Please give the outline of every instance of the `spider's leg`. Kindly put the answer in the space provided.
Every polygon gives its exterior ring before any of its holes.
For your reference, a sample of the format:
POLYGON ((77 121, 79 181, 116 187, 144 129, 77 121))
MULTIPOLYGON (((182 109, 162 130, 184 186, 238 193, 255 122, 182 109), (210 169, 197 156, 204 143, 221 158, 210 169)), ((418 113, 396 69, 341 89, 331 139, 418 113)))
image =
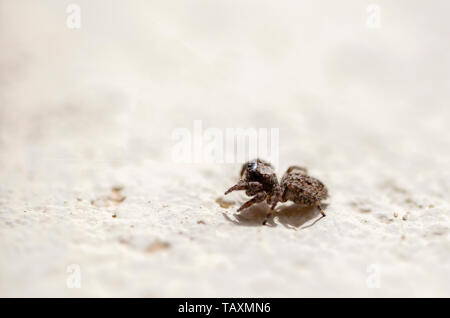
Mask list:
POLYGON ((283 186, 280 191, 279 200, 281 202, 286 202, 287 200, 286 196, 287 194, 288 188, 287 186, 283 186))
POLYGON ((237 209, 238 212, 249 207, 254 204, 257 203, 264 201, 267 195, 266 192, 262 191, 258 193, 254 196, 254 197, 243 204, 242 205, 242 206, 237 209))
POLYGON ((267 223, 268 219, 272 214, 275 209, 275 208, 279 201, 278 196, 275 196, 272 204, 269 211, 268 212, 262 224, 265 225, 267 223))
POLYGON ((226 195, 231 192, 233 191, 246 189, 248 186, 248 182, 242 179, 240 179, 237 184, 229 188, 224 194, 226 195))
POLYGON ((267 214, 262 224, 264 225, 266 224, 268 219, 272 214, 275 209, 275 208, 279 201, 282 201, 282 191, 283 193, 282 187, 281 187, 278 185, 276 185, 274 189, 273 194, 266 199, 268 200, 267 203, 270 204, 271 202, 271 206, 270 209, 267 214))
POLYGON ((315 203, 316 207, 320 210, 320 212, 322 215, 322 217, 325 217, 326 215, 321 206, 319 200, 316 200, 315 203))

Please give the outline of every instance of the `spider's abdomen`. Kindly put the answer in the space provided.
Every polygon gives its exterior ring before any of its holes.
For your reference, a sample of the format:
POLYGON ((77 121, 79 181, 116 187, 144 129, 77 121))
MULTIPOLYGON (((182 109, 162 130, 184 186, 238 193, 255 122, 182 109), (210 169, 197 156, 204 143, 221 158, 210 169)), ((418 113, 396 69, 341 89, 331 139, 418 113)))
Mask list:
POLYGON ((284 202, 289 200, 301 205, 310 206, 314 205, 316 201, 324 200, 327 197, 328 193, 327 189, 322 182, 306 174, 306 171, 296 169, 292 169, 285 173, 281 181, 282 195, 280 200, 284 202))

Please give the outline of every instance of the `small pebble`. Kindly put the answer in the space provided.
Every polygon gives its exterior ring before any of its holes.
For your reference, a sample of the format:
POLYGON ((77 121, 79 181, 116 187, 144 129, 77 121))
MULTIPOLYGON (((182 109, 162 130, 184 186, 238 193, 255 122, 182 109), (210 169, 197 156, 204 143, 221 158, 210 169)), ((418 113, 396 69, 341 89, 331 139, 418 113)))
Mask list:
POLYGON ((162 250, 168 249, 170 246, 171 245, 167 242, 160 241, 156 241, 152 243, 146 248, 147 253, 148 252, 151 253, 156 252, 162 250))

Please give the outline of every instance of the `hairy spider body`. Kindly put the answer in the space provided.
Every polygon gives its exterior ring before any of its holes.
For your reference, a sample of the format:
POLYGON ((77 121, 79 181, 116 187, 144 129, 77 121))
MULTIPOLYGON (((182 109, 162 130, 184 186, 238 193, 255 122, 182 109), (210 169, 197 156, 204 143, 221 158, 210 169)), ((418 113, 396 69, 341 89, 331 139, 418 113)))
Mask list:
POLYGON ((290 166, 279 183, 273 167, 270 163, 259 159, 255 159, 244 164, 241 170, 241 178, 238 183, 226 191, 225 194, 238 190, 246 190, 246 194, 254 197, 243 204, 237 211, 240 211, 265 200, 270 205, 270 209, 263 222, 264 225, 273 212, 278 202, 292 201, 303 206, 317 206, 323 216, 326 216, 320 205, 320 201, 326 199, 328 195, 327 189, 322 182, 308 175, 305 168, 297 166, 290 166))
POLYGON ((282 178, 281 181, 282 193, 280 199, 281 202, 292 201, 297 204, 304 206, 311 206, 316 205, 319 209, 322 215, 326 216, 320 205, 320 201, 326 199, 328 196, 328 191, 324 184, 319 180, 308 175, 306 168, 295 166, 290 166, 282 178))

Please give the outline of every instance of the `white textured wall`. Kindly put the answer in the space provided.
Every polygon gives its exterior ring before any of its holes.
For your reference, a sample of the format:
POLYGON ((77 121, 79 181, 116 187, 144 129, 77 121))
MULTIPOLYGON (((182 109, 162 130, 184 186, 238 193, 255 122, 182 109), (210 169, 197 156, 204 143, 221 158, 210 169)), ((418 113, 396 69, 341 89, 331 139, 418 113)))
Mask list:
POLYGON ((3 1, 0 6, 0 296, 414 296, 450 296, 450 205, 449 58, 450 6, 447 1, 375 1, 381 8, 381 29, 371 29, 366 26, 368 1, 127 1, 3 1), (329 186, 328 216, 311 226, 318 215, 314 210, 281 205, 271 226, 260 226, 266 207, 262 205, 238 215, 234 210, 246 199, 242 193, 222 199, 222 192, 236 181, 240 165, 173 164, 171 157, 171 132, 178 127, 192 128, 195 119, 202 119, 204 127, 274 127, 280 129, 280 172, 291 164, 302 164, 329 186), (82 28, 77 30, 66 29, 66 4, 73 2, 81 5, 82 28), (67 288, 69 264, 80 266, 81 288, 67 288), (102 201, 117 184, 123 186, 124 202, 102 201), (369 288, 376 278, 378 272, 380 288, 369 288), (217 199, 233 204, 227 208, 219 206, 217 199))

